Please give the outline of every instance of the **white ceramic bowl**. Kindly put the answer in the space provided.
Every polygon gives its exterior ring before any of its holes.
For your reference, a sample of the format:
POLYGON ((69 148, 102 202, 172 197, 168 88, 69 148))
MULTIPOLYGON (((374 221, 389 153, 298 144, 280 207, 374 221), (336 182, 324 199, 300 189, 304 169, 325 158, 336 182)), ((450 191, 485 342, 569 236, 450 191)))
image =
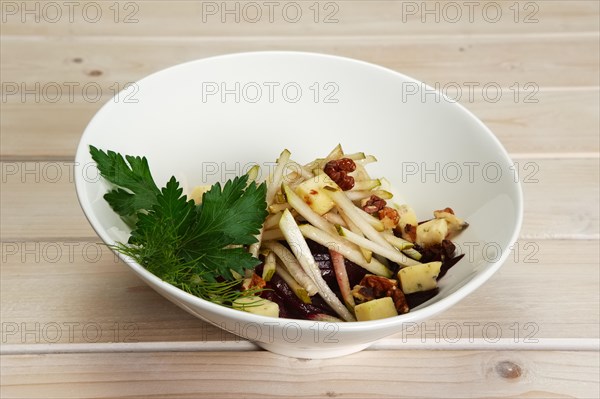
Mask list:
POLYGON ((192 296, 162 281, 128 258, 121 257, 137 275, 163 296, 197 317, 249 339, 270 351, 295 357, 318 358, 338 356, 362 350, 377 340, 401 331, 406 324, 424 320, 452 306, 478 288, 497 271, 509 254, 509 248, 517 238, 522 219, 522 193, 505 150, 490 130, 462 106, 445 98, 418 81, 390 70, 357 60, 319 54, 288 52, 258 52, 227 55, 195 61, 175 66, 146 77, 107 103, 94 117, 84 132, 76 154, 76 186, 80 203, 93 228, 105 242, 111 244, 127 238, 128 229, 102 198, 108 187, 98 176, 88 152, 88 145, 148 157, 155 180, 161 186, 173 174, 185 185, 210 184, 246 172, 250 164, 259 163, 267 171, 283 148, 288 148, 296 161, 304 162, 325 154, 339 142, 347 152, 363 151, 375 155, 379 161, 370 168, 373 176, 386 176, 396 188, 398 202, 412 204, 421 219, 429 218, 433 210, 450 206, 471 225, 455 241, 466 255, 440 282, 440 293, 408 314, 376 321, 332 324, 312 321, 268 318, 226 308, 192 296))

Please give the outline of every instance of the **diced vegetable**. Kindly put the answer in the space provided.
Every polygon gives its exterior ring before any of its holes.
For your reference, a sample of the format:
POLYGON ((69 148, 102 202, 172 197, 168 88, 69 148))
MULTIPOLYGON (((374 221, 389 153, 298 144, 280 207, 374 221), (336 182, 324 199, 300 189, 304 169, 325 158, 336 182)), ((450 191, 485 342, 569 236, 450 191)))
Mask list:
POLYGON ((334 226, 326 220, 320 215, 311 209, 311 207, 307 204, 292 190, 285 183, 282 187, 282 191, 284 192, 289 203, 294 209, 310 223, 315 226, 325 231, 334 232, 335 230, 334 226))
POLYGON ((437 287, 437 278, 440 272, 442 262, 437 261, 403 268, 398 273, 398 279, 400 279, 402 291, 406 294, 423 291, 431 290, 437 287))
POLYGON ((328 184, 332 184, 331 180, 326 174, 321 174, 306 180, 296 187, 295 191, 310 208, 319 215, 322 215, 328 212, 333 208, 335 204, 327 194, 323 192, 323 187, 328 184))
POLYGON ((445 239, 448 233, 448 225, 445 219, 433 219, 417 226, 417 233, 416 242, 419 246, 423 247, 427 247, 432 245, 439 244, 445 239))
POLYGON ((405 204, 396 207, 399 215, 398 229, 404 239, 409 241, 414 242, 416 238, 416 228, 418 223, 415 211, 409 206, 405 204), (407 230, 407 225, 409 227, 407 230))
POLYGON ((355 313, 358 321, 366 321, 382 319, 397 316, 398 314, 391 296, 378 299, 372 300, 355 306, 355 313))
POLYGON ((279 305, 272 301, 255 296, 247 296, 238 298, 233 301, 232 306, 235 309, 241 310, 250 313, 264 316, 275 317, 279 317, 279 305))
POLYGON ((446 208, 443 210, 438 210, 434 211, 434 217, 437 219, 443 219, 447 221, 448 227, 448 235, 454 235, 456 234, 465 228, 468 227, 468 223, 457 217, 456 216, 451 208, 446 208))

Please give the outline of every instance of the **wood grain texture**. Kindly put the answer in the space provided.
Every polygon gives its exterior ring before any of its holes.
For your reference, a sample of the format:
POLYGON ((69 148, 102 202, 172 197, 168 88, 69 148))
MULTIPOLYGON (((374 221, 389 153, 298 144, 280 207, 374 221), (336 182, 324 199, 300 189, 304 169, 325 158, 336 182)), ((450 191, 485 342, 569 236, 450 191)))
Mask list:
MULTIPOLYGON (((576 153, 591 154, 600 150, 598 127, 599 123, 600 93, 599 89, 556 91, 546 88, 536 92, 534 86, 521 92, 508 88, 496 103, 486 100, 481 90, 470 91, 468 87, 450 92, 451 86, 447 86, 448 94, 457 99, 490 127, 511 154, 543 155, 548 154, 571 156, 576 153)), ((20 94, 8 96, 6 103, 2 104, 2 117, 0 121, 0 129, 3 133, 0 154, 1 159, 10 161, 36 159, 72 161, 82 133, 96 111, 107 101, 113 101, 106 96, 96 101, 89 97, 78 95, 70 99, 66 93, 56 102, 42 101, 36 102, 34 97, 26 96, 23 102, 20 94)))
MULTIPOLYGON (((213 342, 227 344, 241 339, 192 317, 156 293, 139 279, 106 248, 93 242, 6 242, 2 243, 3 260, 0 298, 2 302, 2 344, 36 344, 168 342, 213 342), (22 295, 25 288, 29 294, 22 295)), ((503 268, 483 287, 451 309, 425 322, 413 323, 404 331, 390 337, 391 342, 427 342, 462 345, 458 341, 484 339, 492 344, 503 337, 516 346, 551 338, 600 338, 600 308, 596 293, 600 276, 589 271, 596 269, 599 255, 598 240, 555 241, 551 240, 534 241, 522 240, 517 243, 503 268)))
POLYGON ((2 384, 1 393, 3 398, 88 398, 145 398, 158 397, 181 398, 232 398, 261 397, 270 398, 289 397, 291 391, 296 398, 369 398, 458 397, 462 398, 489 397, 505 398, 514 397, 541 398, 580 397, 590 398, 598 396, 599 382, 598 352, 524 352, 444 351, 366 351, 343 358, 323 360, 304 360, 281 357, 267 352, 159 353, 36 355, 6 356, 2 358, 2 384))
MULTIPOLYGON (((59 239, 66 236, 78 239, 85 238, 94 239, 96 235, 84 216, 75 195, 73 163, 65 161, 45 162, 7 162, 0 163, 3 189, 0 195, 3 205, 0 211, 1 221, 1 239, 10 241, 59 239)), ((600 196, 598 185, 599 175, 599 158, 584 158, 580 159, 518 159, 515 164, 524 190, 525 208, 525 218, 521 236, 527 239, 550 238, 572 238, 595 239, 599 238, 599 211, 597 206, 600 196), (546 200, 553 197, 553 201, 546 200)), ((90 178, 96 178, 94 173, 90 178)))
POLYGON ((351 36, 458 34, 508 34, 573 33, 598 30, 598 3, 590 0, 562 2, 558 1, 481 1, 472 3, 458 2, 449 5, 439 1, 368 1, 364 0, 310 1, 278 1, 269 5, 259 1, 250 5, 234 1, 202 1, 117 1, 105 2, 83 1, 76 3, 71 10, 58 1, 58 6, 44 6, 33 1, 17 2, 16 6, 5 6, 6 15, 3 21, 4 35, 35 35, 54 36, 83 35, 166 36, 258 36, 273 35, 296 36, 320 36, 324 35, 351 36), (26 15, 25 10, 35 11, 26 15))
POLYGON ((1 398, 138 397, 208 398, 245 397, 363 398, 370 397, 459 397, 596 398, 600 396, 600 356, 597 345, 600 336, 599 195, 600 4, 597 0, 545 1, 518 0, 470 2, 349 0, 278 2, 271 16, 263 2, 256 2, 262 14, 258 19, 248 1, 77 1, 71 16, 66 2, 2 1, 0 64, 2 87, 0 130, 1 189, 0 228, 1 252, 0 281, 1 325, 0 394, 1 398), (298 50, 337 54, 376 63, 442 88, 462 87, 462 102, 493 130, 518 164, 525 197, 525 218, 521 236, 504 265, 484 286, 448 311, 382 340, 369 350, 336 360, 301 360, 276 356, 196 319, 155 293, 99 242, 76 201, 71 164, 79 137, 96 110, 124 85, 173 64, 225 53, 258 50, 298 50), (499 84, 503 95, 497 103, 485 99, 481 86, 499 84), (89 101, 94 92, 82 93, 85 84, 100 91, 97 101, 89 101), (302 16, 295 22, 288 20, 299 7, 302 16), (477 85, 471 100, 466 85, 477 85), (96 5, 102 12, 94 22, 96 5))
POLYGON ((276 50, 310 51, 351 57, 370 62, 402 72, 432 86, 451 84, 477 84, 481 86, 492 84, 507 88, 517 83, 522 86, 530 82, 540 87, 598 87, 600 80, 597 72, 599 64, 598 32, 574 36, 476 36, 364 37, 320 38, 316 40, 280 37, 265 37, 258 40, 245 37, 230 39, 226 38, 198 37, 182 38, 154 37, 134 39, 124 37, 102 38, 72 36, 67 39, 40 37, 11 37, 4 39, 0 54, 3 59, 1 70, 5 84, 16 85, 18 89, 34 90, 45 91, 49 97, 54 92, 67 90, 67 84, 97 84, 103 94, 109 94, 117 84, 124 85, 172 65, 205 57, 243 51, 276 50), (556 48, 560 48, 560 57, 556 56, 556 48))

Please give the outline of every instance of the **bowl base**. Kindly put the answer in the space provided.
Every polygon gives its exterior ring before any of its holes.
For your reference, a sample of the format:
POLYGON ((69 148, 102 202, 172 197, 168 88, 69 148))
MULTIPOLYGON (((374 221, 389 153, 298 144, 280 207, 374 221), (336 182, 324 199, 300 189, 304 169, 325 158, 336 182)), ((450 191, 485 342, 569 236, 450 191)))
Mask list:
POLYGON ((328 346, 319 348, 311 347, 295 347, 288 345, 280 345, 268 343, 254 342, 260 347, 270 352, 290 357, 306 359, 323 359, 340 357, 361 351, 369 347, 372 343, 336 347, 332 346, 328 346))

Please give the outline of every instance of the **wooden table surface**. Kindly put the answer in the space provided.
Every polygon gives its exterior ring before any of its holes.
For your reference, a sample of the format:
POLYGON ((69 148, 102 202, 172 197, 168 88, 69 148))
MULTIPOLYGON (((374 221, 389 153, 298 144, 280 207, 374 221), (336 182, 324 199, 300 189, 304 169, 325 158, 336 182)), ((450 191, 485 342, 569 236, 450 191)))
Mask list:
POLYGON ((2 252, 1 281, 1 398, 137 397, 528 397, 599 397, 599 279, 599 4, 597 0, 567 1, 424 2, 418 1, 310 1, 291 2, 93 1, 56 2, 2 1, 1 42, 1 230, 2 252), (250 50, 301 50, 335 54, 366 60, 407 74, 454 95, 492 129, 510 153, 521 175, 525 201, 525 218, 520 238, 502 269, 479 290, 447 312, 378 343, 361 353, 330 360, 302 360, 275 355, 193 318, 151 290, 101 245, 78 205, 73 184, 73 162, 76 145, 87 122, 105 101, 126 84, 170 65, 213 55, 250 50))

